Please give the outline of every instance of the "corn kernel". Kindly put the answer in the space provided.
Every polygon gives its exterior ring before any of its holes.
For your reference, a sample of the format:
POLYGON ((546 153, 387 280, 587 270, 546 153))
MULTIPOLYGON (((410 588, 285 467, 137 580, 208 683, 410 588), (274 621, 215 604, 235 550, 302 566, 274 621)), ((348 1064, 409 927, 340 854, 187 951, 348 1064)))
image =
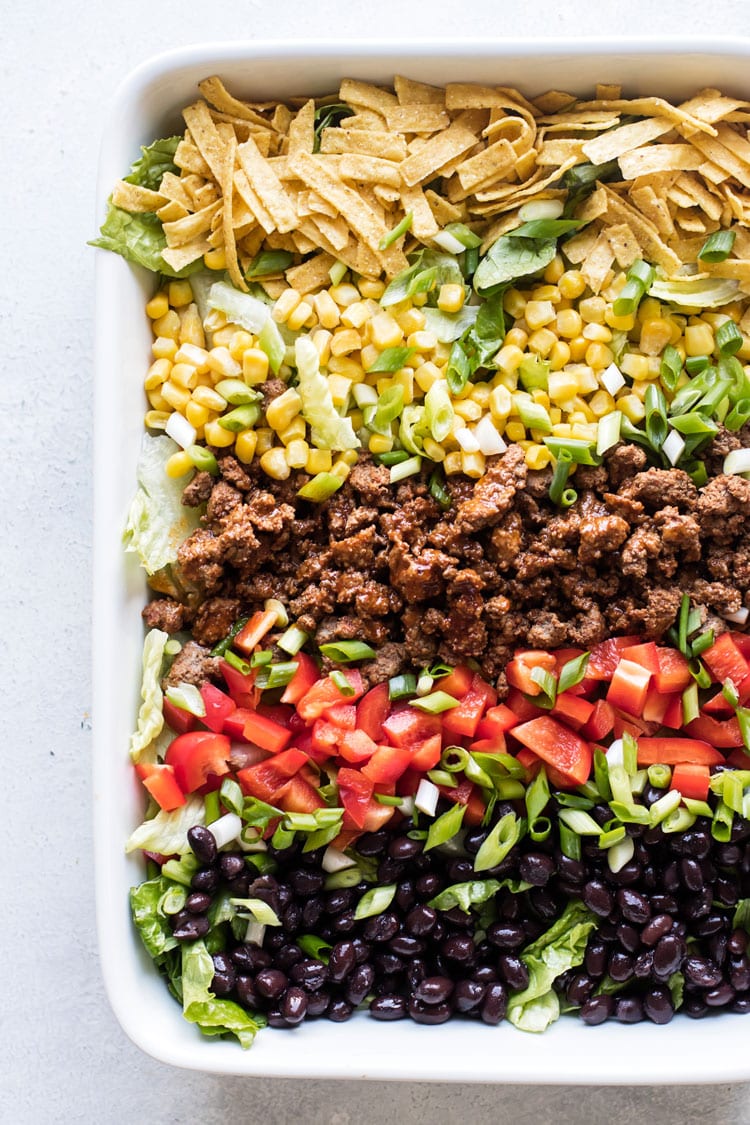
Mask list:
POLYGON ((302 301, 301 295, 292 288, 283 291, 274 304, 271 314, 274 321, 278 324, 286 323, 292 313, 302 301))
POLYGON ((435 382, 442 378, 442 374, 439 367, 433 361, 428 361, 418 366, 415 370, 414 377, 417 384, 425 394, 435 382))
POLYGON ((235 326, 231 324, 227 324, 212 333, 213 346, 230 346, 236 330, 235 326))
POLYGON ((215 420, 209 420, 204 427, 204 434, 207 444, 222 448, 228 447, 234 444, 235 436, 234 432, 227 430, 223 427, 215 420))
POLYGON ((523 441, 526 437, 526 430, 524 424, 519 421, 510 421, 505 428, 505 434, 510 442, 523 441))
POLYGON ((713 331, 708 324, 700 323, 690 324, 685 328, 684 337, 685 348, 687 356, 709 355, 713 352, 715 344, 713 331))
POLYGON ((390 452, 393 447, 393 438, 389 436, 378 434, 372 434, 369 439, 368 444, 368 448, 370 452, 377 455, 383 453, 390 452))
POLYGON ((628 352, 623 355, 619 363, 619 367, 622 373, 634 380, 647 380, 649 377, 649 366, 648 357, 642 355, 638 353, 628 352))
POLYGON ((302 300, 290 314, 286 321, 288 328, 293 331, 299 331, 302 327, 306 325, 310 326, 316 322, 316 319, 312 305, 307 300, 302 300))
POLYGON ((552 456, 548 448, 544 445, 533 443, 527 449, 525 453, 525 461, 528 468, 533 471, 537 471, 546 468, 552 460, 552 456))
POLYGON ((251 386, 265 382, 268 378, 269 364, 268 355, 260 348, 248 348, 243 352, 242 362, 243 377, 246 383, 251 386))
POLYGON ((239 460, 246 464, 251 463, 255 454, 257 443, 257 433, 253 430, 246 430, 236 434, 235 445, 235 453, 239 460))
POLYGON ((553 430, 553 436, 558 437, 570 437, 572 428, 570 424, 561 422, 553 424, 552 428, 553 430))
POLYGON ((586 288, 586 283, 580 271, 576 270, 569 270, 564 272, 557 280, 557 284, 562 297, 571 299, 575 299, 581 296, 586 288))
POLYGON ((278 436, 285 446, 289 444, 293 441, 305 439, 307 431, 306 423, 301 414, 297 414, 286 428, 278 432, 278 436))
POLYGON ((526 348, 528 343, 528 334, 520 328, 514 327, 507 332, 504 341, 504 348, 510 346, 515 346, 523 352, 526 348))
POLYGON ((210 370, 217 373, 223 378, 227 377, 234 378, 242 374, 242 365, 232 358, 228 348, 221 346, 219 347, 213 347, 207 356, 207 364, 210 370))
POLYGON ((521 348, 516 344, 506 342, 495 355, 494 361, 499 369, 508 373, 515 373, 518 369, 524 357, 524 353, 521 348))
POLYGON ((177 340, 165 337, 157 337, 154 341, 151 348, 153 357, 158 360, 162 359, 173 360, 178 348, 177 340))
POLYGON ((584 354, 584 358, 586 363, 595 370, 603 370, 609 366, 614 360, 614 356, 611 350, 606 344, 595 342, 589 345, 584 354))
POLYGON ((596 442, 598 435, 598 424, 593 424, 576 423, 572 425, 571 436, 576 439, 591 442, 596 442))
POLYGON ((188 343, 181 345, 175 356, 175 363, 179 364, 184 363, 189 364, 196 368, 199 374, 208 370, 208 353, 204 348, 188 343))
POLYGON ((642 324, 644 321, 661 317, 661 307, 660 303, 656 298, 650 297, 645 297, 639 304, 637 312, 637 321, 642 324))
POLYGON ((184 414, 185 407, 190 400, 190 393, 185 389, 176 383, 169 380, 162 385, 161 390, 161 394, 164 400, 174 409, 184 414))
POLYGON ((163 411, 172 412, 171 405, 164 397, 160 388, 147 391, 147 398, 150 405, 154 411, 163 411))
POLYGON ((345 283, 332 287, 329 291, 332 298, 340 308, 345 308, 359 301, 361 295, 359 291, 353 284, 348 283, 345 283))
POLYGON ((172 366, 171 373, 172 380, 178 385, 187 390, 193 390, 197 385, 198 375, 197 370, 194 366, 188 363, 178 362, 172 366))
POLYGON ((290 468, 305 468, 309 452, 309 446, 306 441, 297 439, 289 443, 286 447, 286 460, 290 468))
POLYGON ((441 285, 438 295, 437 304, 438 308, 447 313, 454 313, 459 311, 463 306, 465 299, 465 290, 463 285, 456 283, 446 283, 441 285))
POLYGON ((342 459, 339 459, 335 462, 334 462, 330 471, 341 479, 346 480, 351 470, 351 466, 347 462, 342 459))
POLYGON ((185 416, 190 423, 197 429, 203 427, 210 417, 210 412, 207 407, 196 402, 192 399, 188 402, 185 408, 185 416))
POLYGON ((168 359, 157 359, 148 369, 144 382, 144 389, 148 391, 157 388, 169 378, 172 365, 168 359))
POLYGON ((332 356, 342 356, 350 354, 351 352, 360 350, 362 343, 361 336, 357 330, 349 328, 337 330, 333 337, 330 347, 332 356))
POLYGON ((155 409, 147 411, 144 418, 145 426, 149 429, 163 430, 168 422, 171 412, 167 409, 155 409))
POLYGON ((443 462, 443 467, 446 475, 454 475, 462 472, 462 452, 455 451, 447 454, 443 462))
POLYGON ((473 479, 480 479, 485 473, 485 456, 480 452, 475 452, 471 453, 461 452, 461 465, 463 474, 473 479))
POLYGON ((551 371, 560 371, 570 360, 570 347, 564 341, 558 340, 553 346, 547 358, 551 371))
POLYGON ((607 391, 600 389, 588 401, 589 407, 596 418, 600 418, 616 409, 616 405, 614 399, 607 391))
POLYGON ((527 302, 525 309, 525 319, 529 327, 533 332, 541 328, 555 320, 556 314, 554 307, 551 301, 547 300, 531 300, 527 302))
POLYGON ((482 415, 483 411, 481 406, 470 398, 454 402, 454 410, 457 416, 467 421, 478 421, 482 415))
POLYGON ((570 340, 569 344, 570 354, 570 360, 573 362, 582 362, 590 345, 588 341, 581 334, 570 340))
POLYGON ((192 397, 193 401, 198 403, 203 406, 212 411, 221 412, 226 409, 227 403, 225 399, 217 392, 212 388, 204 386, 197 386, 193 392, 192 397))
POLYGON ((179 339, 181 344, 191 344, 201 347, 205 347, 205 335, 201 318, 196 305, 190 304, 179 310, 180 320, 180 326, 179 339))
POLYGON ((557 285, 557 283, 565 272, 565 268, 562 256, 558 253, 546 268, 543 275, 545 281, 553 285, 557 285))
POLYGON ((314 475, 320 472, 325 472, 330 471, 332 463, 332 456, 331 451, 322 449, 310 448, 305 468, 306 472, 314 475))
POLYGON ((223 247, 219 247, 208 251, 204 254, 203 259, 206 268, 217 271, 226 269, 226 255, 223 247))
POLYGON ((557 340, 554 332, 547 328, 540 328, 531 334, 528 341, 528 348, 542 358, 546 358, 550 353, 557 340))
POLYGON ((654 318, 642 322, 639 342, 640 350, 648 356, 658 356, 672 340, 672 327, 670 322, 663 318, 654 318))
POLYGON ((606 310, 606 303, 603 297, 599 296, 592 296, 579 301, 578 310, 583 320, 588 323, 596 323, 603 324, 606 310))
POLYGON ((361 348, 360 357, 364 372, 370 369, 379 357, 380 353, 379 349, 373 344, 366 344, 361 348))
POLYGON ((352 385, 352 380, 341 374, 330 374, 328 377, 328 384, 331 394, 334 406, 343 407, 348 401, 352 385))
POLYGON ((489 406, 493 419, 503 421, 508 418, 512 409, 512 400, 510 391, 504 385, 498 385, 493 388, 490 395, 489 406))
POLYGON ((610 343, 612 339, 612 330, 604 324, 598 323, 587 323, 583 329, 581 335, 588 340, 593 342, 610 343))
POLYGON ((511 288, 506 291, 503 300, 503 307, 506 313, 515 319, 519 319, 523 317, 527 301, 523 294, 517 288, 511 288))
POLYGON ((238 330, 232 336, 228 348, 230 355, 240 366, 240 373, 244 353, 247 349, 252 347, 254 343, 254 338, 250 333, 243 330, 238 330))
POLYGON ((269 427, 258 427, 255 431, 257 438, 256 455, 260 456, 272 448, 274 444, 275 434, 269 427))
POLYGON ((633 424, 636 424, 644 419, 645 415, 645 406, 635 394, 628 394, 617 399, 617 406, 633 424))
POLYGON ((320 326, 329 330, 337 327, 340 321, 340 314, 339 307, 333 299, 327 290, 322 290, 312 298, 313 307, 317 316, 320 326))
POLYGON ((548 390, 550 401, 564 405, 578 393, 578 380, 575 371, 569 370, 562 370, 557 372, 550 372, 548 379, 548 390))
POLYGON ((328 365, 328 372, 337 374, 344 375, 353 382, 362 382, 365 377, 364 370, 361 363, 347 355, 332 355, 329 360, 328 365))
POLYGON ((187 474, 194 466, 191 458, 185 451, 180 450, 169 457, 165 463, 165 469, 166 475, 172 479, 177 479, 187 474))
POLYGON ((575 309, 569 308, 559 310, 556 316, 556 329, 560 336, 566 339, 572 339, 580 335, 583 324, 581 314, 575 309))
POLYGON ((492 388, 488 382, 474 384, 470 394, 471 400, 479 405, 484 413, 489 409, 490 397, 492 392, 492 388))
POLYGON ((442 446, 436 442, 430 437, 426 437, 423 442, 424 452, 432 461, 440 463, 445 459, 446 453, 442 446))
POLYGON ((161 290, 151 298, 145 306, 145 310, 148 317, 153 320, 157 320, 163 317, 169 310, 169 302, 167 293, 161 290))
MULTIPOLYGON (((405 336, 410 337, 412 334, 421 332, 425 329, 426 321, 426 315, 418 308, 412 307, 396 314, 396 319, 405 336)), ((434 347, 437 341, 433 335, 430 347, 434 347)))
POLYGON ((412 403, 414 398, 414 369, 410 367, 405 367, 394 373, 393 382, 394 386, 398 385, 402 387, 404 396, 404 404, 408 405, 412 403))
POLYGON ((625 316, 616 316, 609 305, 605 313, 605 324, 614 330, 625 331, 629 331, 634 327, 636 318, 634 312, 625 316))
POLYGON ((166 337, 175 340, 179 338, 180 322, 180 318, 178 313, 174 309, 170 309, 161 316, 153 321, 153 330, 155 335, 159 337, 166 337))
POLYGON ((288 479, 290 472, 290 467, 287 460, 285 451, 279 447, 273 447, 263 453, 260 457, 260 465, 264 472, 272 479, 281 481, 288 479))
POLYGON ((285 430, 300 411, 303 402, 298 392, 293 388, 289 388, 269 403, 265 411, 267 425, 277 432, 285 430))
POLYGON ((168 293, 170 305, 176 308, 180 308, 193 302, 193 293, 189 280, 174 280, 169 283, 168 293))
POLYGON ((372 314, 372 310, 370 302, 362 300, 354 303, 345 308, 341 315, 341 323, 350 328, 360 329, 370 318, 372 314))
POLYGON ((411 333, 407 339, 407 346, 417 348, 419 352, 431 352, 434 348, 437 342, 437 338, 434 333, 427 330, 418 330, 411 333))
POLYGON ((378 301, 385 291, 385 284, 382 280, 361 277, 358 282, 358 287, 362 297, 378 301))

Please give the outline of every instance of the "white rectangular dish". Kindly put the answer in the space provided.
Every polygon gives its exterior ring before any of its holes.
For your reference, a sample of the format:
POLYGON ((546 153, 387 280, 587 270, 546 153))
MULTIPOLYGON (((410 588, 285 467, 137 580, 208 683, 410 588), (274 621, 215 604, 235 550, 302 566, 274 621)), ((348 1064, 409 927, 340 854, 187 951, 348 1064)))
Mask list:
MULTIPOLYGON (((95 409, 94 786, 97 907, 102 970, 112 1006, 127 1035, 148 1054, 173 1065, 219 1073, 262 1076, 516 1083, 624 1084, 726 1082, 750 1079, 747 1025, 737 1015, 696 1022, 679 1015, 666 1029, 652 1025, 587 1027, 579 1021, 562 1019, 543 1036, 524 1035, 505 1023, 496 1028, 456 1021, 429 1028, 406 1021, 387 1026, 362 1015, 345 1025, 316 1021, 289 1032, 263 1031, 247 1053, 235 1042, 206 1039, 184 1020, 131 926, 127 890, 143 877, 139 857, 125 855, 124 842, 141 818, 141 798, 126 749, 138 706, 142 628, 140 613, 148 592, 133 556, 123 555, 121 533, 132 492, 143 423, 142 383, 152 337, 142 308, 151 279, 114 255, 98 252, 95 409)), ((179 109, 195 99, 198 80, 219 73, 234 93, 256 99, 322 94, 335 90, 342 76, 390 84, 395 73, 438 84, 458 80, 515 86, 531 96, 552 88, 589 92, 597 82, 621 82, 629 94, 656 94, 679 99, 706 85, 750 97, 749 40, 731 42, 517 42, 388 44, 252 43, 201 45, 157 57, 134 71, 117 93, 104 138, 100 163, 97 220, 101 221, 110 189, 138 154, 139 146, 179 128, 179 109)))

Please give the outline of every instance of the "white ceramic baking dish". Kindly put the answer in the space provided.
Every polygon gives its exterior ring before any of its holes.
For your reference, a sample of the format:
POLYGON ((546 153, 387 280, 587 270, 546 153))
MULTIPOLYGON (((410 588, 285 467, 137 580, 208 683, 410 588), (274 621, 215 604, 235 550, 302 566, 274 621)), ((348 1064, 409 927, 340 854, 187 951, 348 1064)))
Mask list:
MULTIPOLYGON (((145 583, 135 564, 121 550, 121 532, 133 485, 143 417, 142 380, 149 356, 150 332, 142 309, 150 278, 113 255, 98 250, 96 342, 94 673, 94 786, 97 907, 102 970, 114 1012, 132 1041, 156 1058, 182 1067, 245 1075, 517 1083, 617 1084, 723 1082, 750 1079, 749 1023, 736 1015, 695 1022, 679 1016, 668 1027, 606 1025, 593 1029, 564 1017, 543 1036, 524 1035, 506 1024, 496 1028, 454 1021, 440 1027, 378 1023, 364 1014, 343 1025, 318 1021, 289 1032, 262 1032, 246 1053, 235 1042, 206 1039, 184 1020, 129 924, 128 888, 143 878, 139 859, 125 854, 123 844, 142 814, 142 803, 126 750, 137 709, 145 583)), ((196 98, 196 83, 205 76, 219 73, 233 92, 256 99, 330 93, 345 75, 388 84, 396 72, 437 84, 458 80, 514 86, 531 95, 553 88, 590 93, 596 82, 621 82, 628 92, 679 98, 707 85, 750 97, 750 40, 728 42, 495 42, 394 44, 252 43, 202 45, 159 56, 136 69, 118 90, 103 139, 96 222, 101 222, 112 183, 127 170, 142 144, 181 128, 179 109, 196 98)))

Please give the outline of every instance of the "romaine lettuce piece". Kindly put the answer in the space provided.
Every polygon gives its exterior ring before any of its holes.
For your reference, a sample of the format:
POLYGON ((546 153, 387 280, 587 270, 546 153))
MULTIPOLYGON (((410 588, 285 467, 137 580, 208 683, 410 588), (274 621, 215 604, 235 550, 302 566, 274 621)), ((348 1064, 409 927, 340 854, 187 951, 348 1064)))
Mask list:
POLYGON ((151 819, 144 822, 132 833, 125 846, 126 852, 142 849, 166 855, 183 855, 191 850, 187 838, 187 832, 193 825, 203 825, 205 821, 205 805, 202 795, 193 794, 187 797, 185 804, 172 812, 161 810, 151 819))
POLYGON ((197 1025, 202 1033, 208 1036, 235 1035, 243 1048, 248 1049, 252 1044, 257 1030, 266 1024, 265 1017, 252 1015, 233 1001, 217 998, 209 991, 215 970, 213 961, 204 942, 200 940, 184 944, 182 948, 182 982, 183 1012, 186 1019, 197 1025))
POLYGON ((647 293, 659 300, 674 304, 682 308, 693 310, 716 308, 731 302, 737 298, 738 290, 738 282, 734 279, 715 277, 696 279, 688 277, 669 280, 654 280, 647 293))
POLYGON ((162 705, 163 697, 160 680, 166 642, 170 639, 167 633, 157 629, 151 629, 146 635, 143 648, 142 665, 141 705, 139 711, 136 730, 131 736, 130 745, 131 758, 135 763, 141 760, 151 762, 156 761, 156 755, 152 748, 154 741, 161 732, 164 725, 162 705))
POLYGON ((182 506, 183 482, 168 477, 165 471, 166 460, 179 448, 173 440, 165 435, 153 436, 146 434, 143 440, 137 471, 138 489, 130 507, 123 537, 126 551, 137 553, 144 568, 150 576, 176 561, 178 547, 198 526, 200 511, 182 506))
MULTIPOLYGON (((176 885, 161 875, 146 881, 130 890, 130 903, 133 920, 145 947, 152 958, 157 959, 170 950, 177 947, 179 943, 173 936, 167 917, 162 908, 165 898, 175 892, 176 885)), ((177 894, 181 889, 184 902, 184 888, 177 888, 177 894)))
POLYGON ((361 444, 354 431, 350 420, 339 415, 334 406, 332 396, 325 376, 320 372, 318 351, 308 336, 300 336, 295 343, 295 358, 298 375, 297 390, 302 400, 301 414, 310 426, 312 443, 318 448, 342 451, 358 448, 361 444))

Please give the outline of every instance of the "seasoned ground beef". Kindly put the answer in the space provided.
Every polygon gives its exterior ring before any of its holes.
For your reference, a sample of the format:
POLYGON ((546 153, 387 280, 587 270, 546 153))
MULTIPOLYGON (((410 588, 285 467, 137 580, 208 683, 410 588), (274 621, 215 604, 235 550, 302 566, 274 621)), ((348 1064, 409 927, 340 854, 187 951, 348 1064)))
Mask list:
POLYGON ((255 465, 243 466, 219 450, 220 477, 199 473, 185 490, 186 504, 207 503, 202 525, 180 548, 177 574, 190 593, 189 606, 161 597, 143 611, 148 623, 173 631, 189 627, 197 641, 210 646, 226 633, 235 617, 253 611, 269 597, 279 598, 317 643, 361 637, 380 649, 378 659, 364 668, 369 682, 439 658, 451 661, 475 658, 488 676, 498 676, 515 646, 591 645, 611 634, 632 632, 658 638, 673 621, 683 592, 721 627, 722 615, 750 603, 750 481, 720 474, 699 490, 682 470, 646 468, 645 454, 635 445, 621 445, 609 452, 602 467, 579 467, 574 479, 579 500, 564 512, 548 500, 549 473, 528 473, 519 447, 488 461, 487 474, 478 482, 454 476, 447 479, 453 506, 444 512, 429 494, 427 470, 392 487, 387 469, 365 456, 355 465, 343 487, 326 503, 316 506, 296 496, 307 475, 297 471, 285 482, 270 481, 255 465))

